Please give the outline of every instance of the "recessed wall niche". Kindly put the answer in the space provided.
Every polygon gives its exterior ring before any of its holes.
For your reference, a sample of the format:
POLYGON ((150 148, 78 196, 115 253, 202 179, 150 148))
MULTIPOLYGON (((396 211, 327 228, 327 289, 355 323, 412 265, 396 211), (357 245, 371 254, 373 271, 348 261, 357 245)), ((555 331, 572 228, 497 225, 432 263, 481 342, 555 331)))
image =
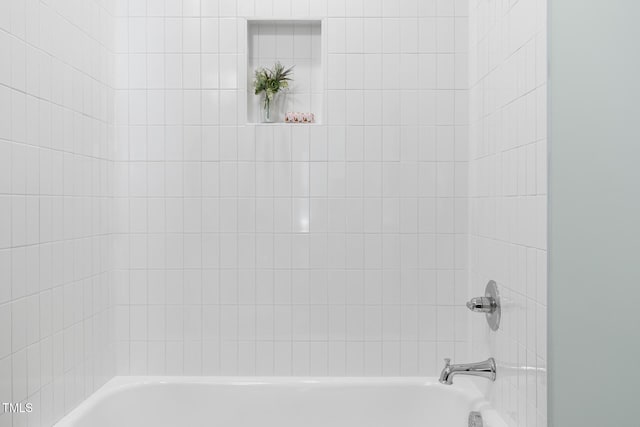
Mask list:
POLYGON ((277 61, 287 68, 293 66, 293 74, 289 89, 279 92, 271 108, 273 123, 283 123, 286 112, 314 113, 316 123, 321 123, 323 118, 324 96, 324 85, 322 61, 322 20, 247 20, 247 38, 248 44, 247 55, 247 123, 262 123, 262 95, 255 95, 253 83, 256 69, 261 67, 272 68, 277 61))

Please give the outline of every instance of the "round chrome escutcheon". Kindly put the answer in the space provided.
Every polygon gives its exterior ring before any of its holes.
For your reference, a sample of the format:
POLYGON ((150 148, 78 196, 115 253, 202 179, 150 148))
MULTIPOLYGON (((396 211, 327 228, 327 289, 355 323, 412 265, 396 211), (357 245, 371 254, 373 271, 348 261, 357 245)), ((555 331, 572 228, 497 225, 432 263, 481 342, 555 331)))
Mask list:
POLYGON ((486 313, 486 318, 488 323, 490 327, 493 331, 497 331, 499 328, 501 316, 501 303, 496 281, 490 280, 486 286, 485 291, 485 297, 491 298, 492 301, 495 301, 495 305, 493 308, 492 312, 486 313))

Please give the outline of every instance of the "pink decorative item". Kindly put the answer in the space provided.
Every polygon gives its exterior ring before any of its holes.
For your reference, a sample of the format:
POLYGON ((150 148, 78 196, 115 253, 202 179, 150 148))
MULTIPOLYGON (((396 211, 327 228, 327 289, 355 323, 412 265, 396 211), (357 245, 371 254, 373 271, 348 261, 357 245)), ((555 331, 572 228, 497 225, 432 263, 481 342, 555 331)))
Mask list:
POLYGON ((285 123, 315 123, 315 117, 313 113, 288 112, 287 112, 285 116, 285 123))

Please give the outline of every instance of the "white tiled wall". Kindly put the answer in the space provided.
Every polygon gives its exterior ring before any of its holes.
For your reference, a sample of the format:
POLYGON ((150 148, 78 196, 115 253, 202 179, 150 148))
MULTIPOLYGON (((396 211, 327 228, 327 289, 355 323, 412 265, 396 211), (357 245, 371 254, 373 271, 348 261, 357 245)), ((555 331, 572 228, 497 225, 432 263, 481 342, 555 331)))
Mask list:
POLYGON ((470 294, 481 295, 488 280, 496 280, 502 292, 504 308, 501 330, 497 333, 490 332, 483 319, 474 316, 470 320, 473 332, 471 337, 472 353, 477 361, 492 354, 498 360, 500 376, 489 392, 492 400, 510 426, 546 426, 546 240, 547 166, 546 93, 547 71, 546 40, 546 0, 470 0, 470 160, 469 165, 470 187, 470 294))
POLYGON ((120 374, 400 375, 437 374, 444 356, 465 358, 468 325, 462 302, 467 298, 467 6, 465 1, 328 0, 201 0, 119 0, 117 6, 115 213, 116 217, 117 349, 120 374), (327 56, 326 115, 321 126, 247 125, 246 62, 246 17, 281 19, 289 17, 326 19, 327 56))
MULTIPOLYGON (((0 318, 7 338, 0 341, 0 401, 31 401, 38 410, 29 423, 48 426, 117 372, 123 374, 436 375, 445 356, 462 361, 496 355, 502 375, 488 391, 495 405, 512 426, 546 426, 546 3, 540 0, 471 0, 469 19, 467 1, 327 0, 172 0, 0 1, 0 318), (322 126, 247 125, 246 18, 272 19, 305 18, 324 19, 323 100, 327 107, 322 126), (470 295, 480 294, 489 279, 498 280, 505 301, 503 329, 495 335, 462 305, 470 295)), ((27 424, 24 416, 0 415, 0 426, 27 424)))
POLYGON ((113 12, 107 1, 70 0, 66 1, 17 1, 1 0, 0 5, 0 324, 3 328, 0 343, 0 402, 32 402, 34 411, 30 416, 0 413, 0 426, 49 426, 115 374, 113 298, 110 288, 110 202, 112 170, 110 147, 113 120, 112 37, 113 12))

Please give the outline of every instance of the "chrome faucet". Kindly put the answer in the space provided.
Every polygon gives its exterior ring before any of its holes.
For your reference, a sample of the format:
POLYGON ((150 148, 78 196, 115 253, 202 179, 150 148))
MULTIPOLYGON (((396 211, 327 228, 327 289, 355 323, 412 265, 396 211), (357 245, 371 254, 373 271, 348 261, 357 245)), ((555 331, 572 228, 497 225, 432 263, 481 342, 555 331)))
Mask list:
POLYGON ((451 385, 453 382, 453 377, 457 375, 466 375, 484 377, 494 382, 496 378, 496 364, 494 359, 490 358, 485 361, 476 363, 452 365, 450 363, 451 359, 446 358, 445 361, 445 366, 441 373, 439 382, 446 385, 451 385))

